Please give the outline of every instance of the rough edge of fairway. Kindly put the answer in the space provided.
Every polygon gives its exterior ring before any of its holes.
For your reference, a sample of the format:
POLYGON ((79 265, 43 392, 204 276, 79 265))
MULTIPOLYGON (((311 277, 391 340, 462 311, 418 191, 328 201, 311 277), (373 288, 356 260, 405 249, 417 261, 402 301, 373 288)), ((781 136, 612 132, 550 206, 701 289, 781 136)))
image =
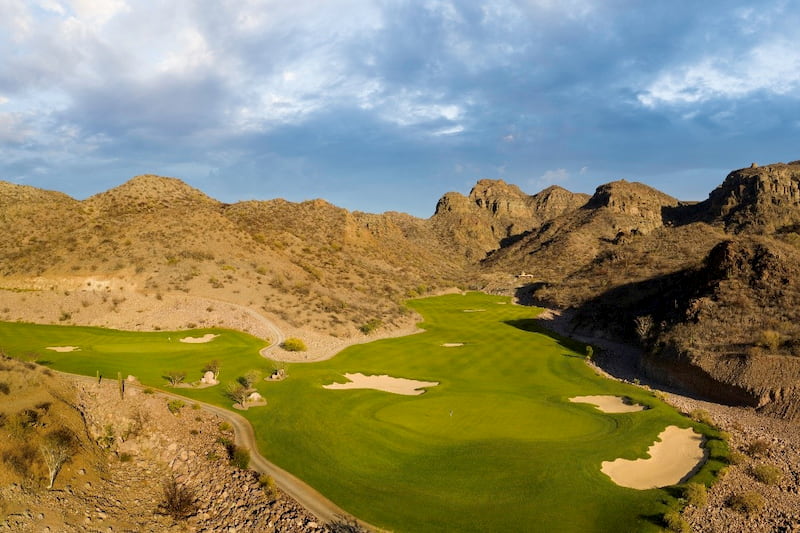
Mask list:
POLYGON ((708 450, 704 445, 705 438, 690 428, 682 429, 676 426, 669 426, 658 435, 658 441, 651 445, 647 452, 650 458, 630 460, 620 458, 612 461, 604 461, 601 466, 601 471, 612 479, 617 485, 640 490, 658 488, 678 484, 684 481, 700 468, 708 457, 708 450))

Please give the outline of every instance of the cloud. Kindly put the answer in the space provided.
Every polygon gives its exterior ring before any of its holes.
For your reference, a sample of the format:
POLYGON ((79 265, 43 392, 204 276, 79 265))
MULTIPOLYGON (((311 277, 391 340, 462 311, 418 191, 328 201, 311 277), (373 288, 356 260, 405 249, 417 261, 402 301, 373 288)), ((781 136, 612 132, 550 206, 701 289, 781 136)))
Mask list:
POLYGON ((560 184, 564 183, 570 180, 571 175, 566 169, 562 168, 551 170, 547 170, 538 178, 530 181, 532 185, 539 188, 545 188, 551 185, 560 184))
POLYGON ((704 58, 695 63, 673 69, 663 73, 638 96, 639 102, 648 107, 654 107, 660 104, 693 104, 717 98, 739 99, 759 91, 780 95, 795 93, 800 97, 800 51, 795 42, 784 40, 777 40, 757 45, 749 50, 745 57, 729 58, 704 58))

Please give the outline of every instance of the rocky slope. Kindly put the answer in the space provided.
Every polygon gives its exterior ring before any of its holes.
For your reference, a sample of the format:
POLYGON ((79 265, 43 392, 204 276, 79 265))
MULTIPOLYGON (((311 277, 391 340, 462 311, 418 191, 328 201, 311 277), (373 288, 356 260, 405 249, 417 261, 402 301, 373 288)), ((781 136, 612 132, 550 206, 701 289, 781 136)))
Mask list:
POLYGON ((0 409, 1 462, 0 467, 0 531, 27 532, 136 531, 251 531, 322 532, 330 529, 277 489, 262 486, 257 473, 229 465, 225 443, 233 440, 233 432, 216 416, 187 404, 173 412, 168 407, 168 398, 129 387, 121 399, 116 380, 100 384, 58 375, 33 364, 4 359, 0 363, 0 383, 7 383, 11 389, 0 409), (46 488, 47 471, 39 451, 50 431, 67 427, 75 440, 68 460, 57 476, 52 490, 46 488), (185 514, 169 513, 164 486, 172 480, 189 498, 185 514))

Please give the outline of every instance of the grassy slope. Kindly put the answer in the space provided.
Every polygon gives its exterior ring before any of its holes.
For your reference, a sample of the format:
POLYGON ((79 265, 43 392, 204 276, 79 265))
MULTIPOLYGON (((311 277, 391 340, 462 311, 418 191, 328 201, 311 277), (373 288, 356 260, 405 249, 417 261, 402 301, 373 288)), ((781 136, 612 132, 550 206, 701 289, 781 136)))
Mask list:
MULTIPOLYGON (((287 381, 258 385, 270 405, 247 412, 267 457, 310 483, 347 510, 368 521, 397 531, 494 530, 602 531, 656 529, 648 518, 660 514, 671 497, 663 490, 638 491, 618 487, 599 471, 601 461, 640 456, 668 424, 686 427, 691 423, 647 392, 595 376, 567 342, 535 332, 532 309, 500 304, 508 300, 471 293, 415 301, 410 304, 425 317, 427 333, 354 346, 326 362, 291 366, 287 381), (321 385, 342 380, 344 372, 380 374, 442 382, 421 396, 409 397, 368 390, 329 391, 321 385), (626 395, 652 408, 640 413, 605 415, 590 406, 568 403, 570 396, 590 394, 626 395), (447 349, 440 344, 462 341, 466 346, 447 349), (464 309, 485 309, 465 314, 464 309)), ((270 368, 269 362, 255 356, 258 340, 228 330, 210 344, 177 344, 175 333, 129 333, 93 329, 1 324, 0 345, 15 356, 37 346, 80 345, 82 352, 42 354, 55 368, 92 375, 98 367, 110 376, 118 370, 139 376, 143 383, 161 386, 164 370, 183 369, 198 374, 203 362, 214 357, 223 361, 222 381, 231 380, 251 368, 270 368)), ((192 397, 227 406, 218 387, 199 391, 181 391, 192 397)), ((701 475, 722 465, 712 461, 701 475)))

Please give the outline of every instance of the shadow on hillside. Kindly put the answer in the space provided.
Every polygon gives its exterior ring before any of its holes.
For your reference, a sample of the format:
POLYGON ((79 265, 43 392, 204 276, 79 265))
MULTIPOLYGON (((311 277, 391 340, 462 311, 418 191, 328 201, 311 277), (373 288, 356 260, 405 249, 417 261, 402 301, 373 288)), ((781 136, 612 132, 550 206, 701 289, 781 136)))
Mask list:
MULTIPOLYGON (((557 341, 559 345, 567 349, 581 354, 585 352, 586 348, 585 344, 575 340, 560 335, 541 326, 536 319, 519 319, 504 321, 504 323, 518 329, 528 332, 541 334, 549 337, 557 341)), ((584 356, 567 353, 564 356, 583 359, 584 356)))

